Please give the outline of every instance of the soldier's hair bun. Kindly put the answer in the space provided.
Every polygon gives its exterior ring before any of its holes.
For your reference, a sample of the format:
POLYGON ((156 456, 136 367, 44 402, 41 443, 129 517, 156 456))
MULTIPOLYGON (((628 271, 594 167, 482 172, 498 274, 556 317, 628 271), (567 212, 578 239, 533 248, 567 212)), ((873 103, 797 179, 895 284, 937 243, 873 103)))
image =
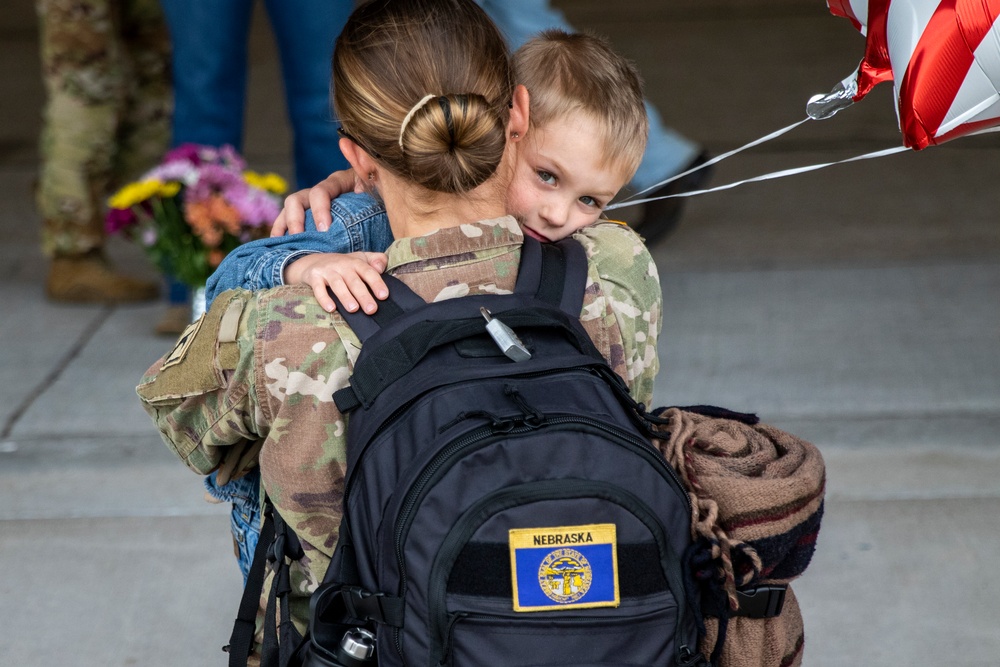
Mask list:
POLYGON ((502 157, 505 145, 505 123, 500 113, 480 94, 463 94, 440 95, 414 108, 414 113, 401 128, 400 140, 404 161, 410 176, 418 183, 431 190, 453 193, 464 192, 481 184, 494 172, 502 157))
POLYGON ((473 0, 408 0, 404 2, 373 2, 361 5, 350 18, 337 41, 333 61, 334 104, 345 133, 384 168, 427 189, 447 193, 464 193, 485 182, 498 168, 504 152, 509 109, 514 90, 514 76, 505 39, 483 10, 473 0))

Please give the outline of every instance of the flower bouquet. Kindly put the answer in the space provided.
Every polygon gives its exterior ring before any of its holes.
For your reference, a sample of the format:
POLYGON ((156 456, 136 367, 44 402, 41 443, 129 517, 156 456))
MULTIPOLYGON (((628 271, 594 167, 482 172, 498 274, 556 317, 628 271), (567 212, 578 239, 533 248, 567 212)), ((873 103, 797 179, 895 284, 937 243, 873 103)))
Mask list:
POLYGON ((109 199, 106 230, 109 234, 120 233, 140 244, 163 273, 195 288, 202 286, 228 252, 246 241, 267 236, 272 222, 280 211, 280 195, 288 186, 276 173, 260 174, 247 170, 244 160, 232 146, 216 147, 192 144, 183 144, 167 153, 162 163, 135 181, 124 186, 109 199))

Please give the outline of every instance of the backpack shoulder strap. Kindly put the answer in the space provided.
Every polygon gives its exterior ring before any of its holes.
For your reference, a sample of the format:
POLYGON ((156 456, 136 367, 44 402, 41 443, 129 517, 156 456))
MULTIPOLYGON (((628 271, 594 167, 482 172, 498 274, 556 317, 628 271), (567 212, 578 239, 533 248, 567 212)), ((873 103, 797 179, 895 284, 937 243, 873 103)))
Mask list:
POLYGON ((229 653, 229 667, 246 667, 253 644, 256 618, 261 594, 264 584, 267 556, 267 552, 274 539, 274 523, 268 510, 263 520, 261 531, 245 585, 243 594, 228 646, 223 648, 229 653))
POLYGON ((571 317, 579 318, 583 306, 588 270, 588 264, 585 248, 571 236, 553 244, 538 244, 543 255, 540 283, 536 294, 539 299, 557 307, 571 317))
POLYGON ((261 667, 289 667, 294 653, 302 642, 302 638, 291 620, 287 597, 291 590, 287 557, 293 560, 302 559, 303 551, 296 535, 275 510, 269 499, 265 498, 261 531, 247 578, 230 642, 223 650, 229 652, 229 667, 246 667, 253 646, 257 613, 264 586, 268 561, 272 563, 274 575, 265 613, 260 661, 261 667), (281 602, 280 625, 278 619, 277 602, 281 602))
POLYGON ((337 310, 358 337, 362 344, 380 330, 387 327, 390 323, 404 314, 426 305, 425 301, 412 291, 406 284, 389 274, 384 274, 383 279, 390 293, 386 300, 378 302, 378 309, 372 316, 359 309, 353 312, 347 311, 337 297, 330 292, 336 304, 337 310))
MULTIPOLYGON (((517 279, 514 292, 518 294, 533 295, 543 301, 559 307, 570 315, 578 316, 582 306, 587 270, 587 258, 583 248, 575 239, 567 238, 553 244, 544 244, 531 237, 524 237, 517 279)), ((406 313, 426 305, 425 301, 417 295, 403 282, 391 275, 387 274, 382 277, 389 289, 389 297, 380 303, 376 313, 369 315, 360 310, 348 312, 337 297, 331 294, 337 306, 338 311, 359 338, 362 344, 379 330, 387 327, 389 323, 406 313)))

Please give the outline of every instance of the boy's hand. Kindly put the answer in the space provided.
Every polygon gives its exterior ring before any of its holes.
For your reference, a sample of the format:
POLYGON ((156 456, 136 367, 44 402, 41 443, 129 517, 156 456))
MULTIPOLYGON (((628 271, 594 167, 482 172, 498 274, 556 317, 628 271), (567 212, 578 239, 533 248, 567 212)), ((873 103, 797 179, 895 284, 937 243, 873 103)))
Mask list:
POLYGON ((312 208, 317 231, 326 232, 332 224, 330 209, 331 201, 339 195, 349 192, 359 192, 359 186, 353 170, 344 170, 333 173, 318 184, 309 189, 295 192, 285 198, 284 207, 274 222, 270 233, 270 237, 275 237, 303 232, 305 227, 305 211, 312 208))
POLYGON ((329 293, 334 293, 348 312, 356 312, 360 306, 368 315, 377 311, 377 304, 371 293, 381 300, 388 298, 388 290, 380 274, 386 269, 387 257, 384 253, 357 252, 349 254, 338 254, 328 253, 308 255, 292 262, 285 268, 285 284, 306 284, 311 286, 318 303, 328 312, 332 312, 337 308, 329 293))

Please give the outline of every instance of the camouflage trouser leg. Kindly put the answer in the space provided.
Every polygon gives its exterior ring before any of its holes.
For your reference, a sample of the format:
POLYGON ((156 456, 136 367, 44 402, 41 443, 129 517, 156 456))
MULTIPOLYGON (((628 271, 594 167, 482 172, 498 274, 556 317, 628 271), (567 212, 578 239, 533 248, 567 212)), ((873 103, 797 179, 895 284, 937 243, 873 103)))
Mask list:
POLYGON ((43 221, 42 245, 47 254, 71 255, 83 253, 103 245, 103 200, 123 177, 136 176, 139 170, 152 166, 165 148, 168 136, 169 85, 166 79, 169 68, 166 32, 156 0, 37 0, 40 21, 42 70, 48 96, 41 142, 42 161, 37 201, 43 221), (134 170, 126 175, 121 169, 134 170))

